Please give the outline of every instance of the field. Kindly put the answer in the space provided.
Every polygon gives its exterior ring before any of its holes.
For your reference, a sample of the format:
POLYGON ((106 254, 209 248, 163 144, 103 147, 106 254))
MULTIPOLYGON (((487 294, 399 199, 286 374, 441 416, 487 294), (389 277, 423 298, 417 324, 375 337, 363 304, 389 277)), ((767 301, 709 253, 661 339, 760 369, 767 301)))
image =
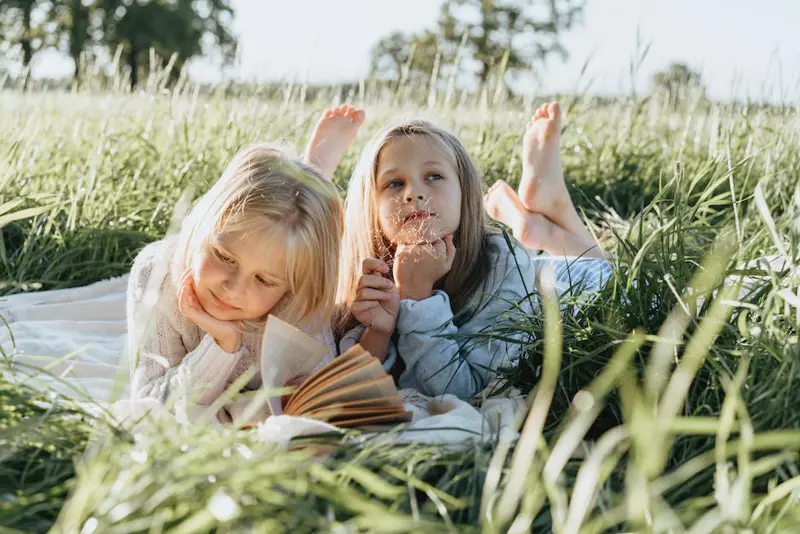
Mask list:
MULTIPOLYGON (((470 444, 464 451, 422 445, 389 447, 354 433, 343 439, 307 440, 281 452, 245 432, 180 431, 155 426, 136 439, 87 413, 71 399, 40 394, 9 374, 0 380, 0 532, 271 532, 594 532, 791 533, 800 525, 800 280, 786 270, 772 271, 750 261, 782 253, 795 267, 800 259, 800 115, 797 108, 714 104, 688 97, 674 110, 661 97, 600 101, 581 97, 561 99, 568 113, 563 139, 565 170, 574 198, 616 261, 615 277, 595 300, 567 302, 564 314, 548 300, 542 313, 514 326, 527 333, 525 355, 517 368, 506 370, 512 384, 528 395, 530 410, 517 443, 470 444)), ((538 102, 483 102, 468 98, 429 106, 399 105, 400 98, 358 91, 351 96, 287 86, 280 91, 235 95, 185 90, 90 94, 0 92, 0 294, 76 286, 125 273, 139 248, 169 231, 174 207, 182 196, 208 188, 237 148, 256 140, 278 140, 300 151, 321 109, 344 99, 366 107, 369 121, 355 143, 360 147, 379 126, 398 116, 430 117, 458 133, 490 183, 500 178, 517 183, 521 131, 538 102)), ((358 155, 354 149, 337 173, 337 183, 344 185, 358 155)))

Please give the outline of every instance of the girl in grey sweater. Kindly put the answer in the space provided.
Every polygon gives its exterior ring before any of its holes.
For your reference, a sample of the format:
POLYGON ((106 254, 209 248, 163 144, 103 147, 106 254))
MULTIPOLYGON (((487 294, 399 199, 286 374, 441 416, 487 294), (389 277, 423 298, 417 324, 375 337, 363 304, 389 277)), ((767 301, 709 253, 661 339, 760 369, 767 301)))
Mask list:
MULTIPOLYGON (((505 337, 492 338, 489 332, 519 314, 535 313, 531 294, 538 265, 516 239, 507 240, 487 225, 484 203, 493 217, 509 225, 522 244, 555 255, 602 257, 592 237, 580 221, 563 184, 558 153, 559 110, 556 103, 551 116, 538 111, 525 133, 523 184, 536 213, 520 204, 516 213, 495 186, 485 200, 482 196, 482 177, 457 137, 426 121, 407 121, 385 129, 372 141, 350 181, 345 208, 345 231, 338 297, 343 312, 337 328, 341 336, 340 352, 359 342, 396 374, 400 387, 413 388, 431 396, 450 393, 465 399, 481 391, 496 370, 520 357, 520 344, 505 337)), ((557 286, 570 280, 607 278, 608 267, 604 259, 571 263, 560 261, 555 264, 557 286)))

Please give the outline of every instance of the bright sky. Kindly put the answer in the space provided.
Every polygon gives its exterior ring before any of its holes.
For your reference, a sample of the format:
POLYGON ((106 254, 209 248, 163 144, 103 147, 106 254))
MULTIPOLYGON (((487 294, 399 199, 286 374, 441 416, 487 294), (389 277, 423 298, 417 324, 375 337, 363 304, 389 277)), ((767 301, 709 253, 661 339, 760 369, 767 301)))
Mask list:
MULTIPOLYGON (((637 30, 643 45, 652 45, 636 77, 636 90, 646 92, 652 72, 665 68, 672 61, 682 61, 702 71, 711 98, 751 97, 800 102, 800 0, 587 0, 582 24, 562 37, 570 56, 566 63, 552 61, 531 80, 532 91, 570 91, 591 81, 591 91, 606 94, 628 92, 631 86, 630 63, 636 55, 637 30), (579 72, 588 58, 590 63, 582 81, 579 72)), ((412 31, 434 26, 441 0, 232 0, 236 9, 235 30, 241 41, 241 63, 232 73, 246 79, 284 79, 315 82, 354 80, 367 74, 370 48, 379 38, 397 30, 412 31)), ((71 73, 71 64, 52 53, 38 58, 34 74, 71 73)), ((191 71, 196 78, 208 80, 219 78, 219 70, 206 61, 195 61, 191 71)))

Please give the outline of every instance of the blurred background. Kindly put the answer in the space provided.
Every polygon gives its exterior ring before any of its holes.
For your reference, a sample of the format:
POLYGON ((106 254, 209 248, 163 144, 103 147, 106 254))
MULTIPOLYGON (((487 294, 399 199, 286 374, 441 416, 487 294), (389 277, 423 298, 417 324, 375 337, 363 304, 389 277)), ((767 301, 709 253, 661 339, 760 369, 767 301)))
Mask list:
POLYGON ((139 86, 154 73, 168 66, 169 76, 178 79, 182 70, 186 78, 201 84, 299 83, 316 86, 356 84, 371 79, 397 85, 402 79, 419 86, 477 93, 487 88, 492 94, 576 94, 614 97, 665 91, 671 94, 688 85, 699 89, 712 101, 748 100, 777 104, 796 103, 800 66, 800 2, 793 0, 766 0, 758 3, 742 0, 404 0, 295 0, 291 2, 244 0, 0 0, 0 80, 4 86, 70 87, 114 81, 119 85, 139 86))

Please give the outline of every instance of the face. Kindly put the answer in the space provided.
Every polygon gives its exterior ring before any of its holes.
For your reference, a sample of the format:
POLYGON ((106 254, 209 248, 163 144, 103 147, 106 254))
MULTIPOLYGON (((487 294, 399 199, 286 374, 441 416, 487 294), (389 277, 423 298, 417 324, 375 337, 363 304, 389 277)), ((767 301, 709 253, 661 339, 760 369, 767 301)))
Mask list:
POLYGON ((284 279, 285 261, 283 244, 277 243, 275 238, 265 239, 256 232, 212 235, 192 260, 192 269, 198 297, 203 308, 216 319, 228 321, 254 320, 263 317, 277 304, 287 291, 287 284, 284 279))
POLYGON ((448 155, 430 138, 418 135, 399 138, 391 141, 381 150, 378 161, 376 184, 376 199, 381 229, 386 237, 394 244, 411 244, 435 241, 456 232, 460 224, 461 202, 461 187, 455 164, 448 155))

